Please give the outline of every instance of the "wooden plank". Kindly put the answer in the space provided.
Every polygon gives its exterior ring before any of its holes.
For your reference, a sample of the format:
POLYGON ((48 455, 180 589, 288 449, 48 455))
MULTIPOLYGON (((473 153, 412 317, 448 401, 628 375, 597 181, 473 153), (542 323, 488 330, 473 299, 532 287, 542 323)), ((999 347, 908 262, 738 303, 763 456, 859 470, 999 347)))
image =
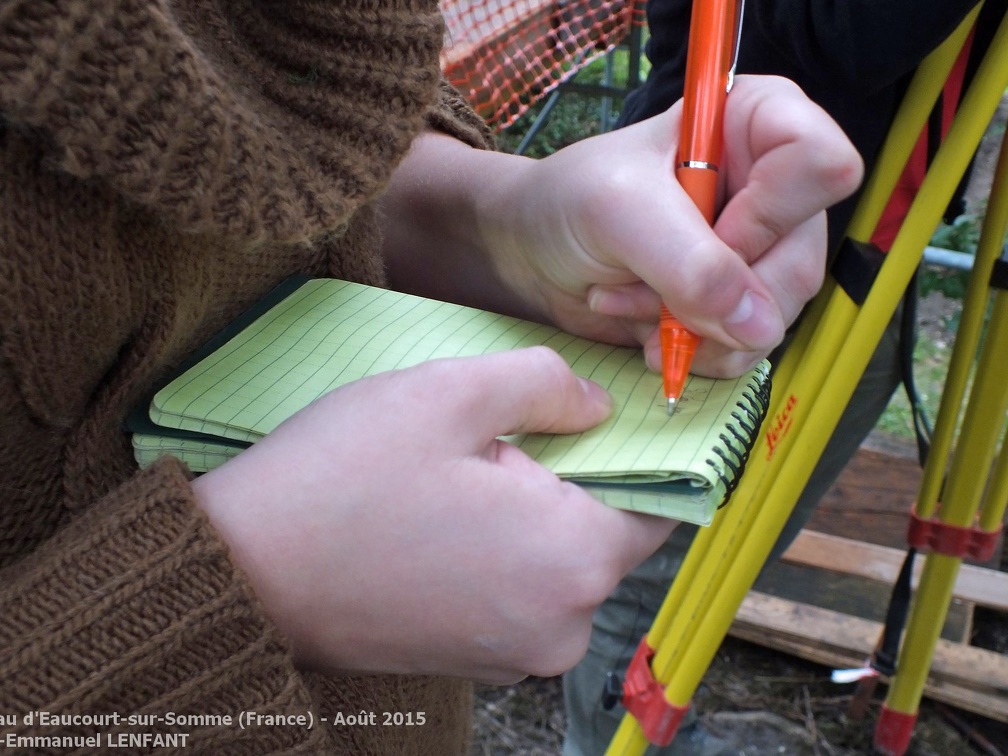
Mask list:
POLYGON ((816 531, 897 548, 905 546, 908 513, 918 494, 922 472, 915 459, 862 448, 853 456, 832 486, 820 500, 807 526, 816 531))
MULTIPOLYGON (((919 493, 922 471, 916 458, 917 453, 914 443, 875 431, 871 434, 820 501, 806 527, 816 531, 905 550, 908 516, 919 493)), ((996 570, 1000 567, 1002 536, 991 560, 983 565, 996 570)))
MULTIPOLYGON (((905 551, 809 530, 803 530, 782 556, 783 560, 818 568, 857 576, 889 584, 894 584, 905 557, 905 551)), ((953 594, 957 598, 1000 611, 1008 611, 1008 573, 967 564, 963 564, 960 568, 953 594)), ((916 589, 924 564, 923 555, 915 559, 912 585, 916 589)))
MULTIPOLYGON (((779 598, 879 622, 885 621, 893 590, 891 585, 855 575, 779 560, 763 569, 752 589, 779 598)), ((942 624, 941 637, 960 643, 970 643, 974 604, 953 597, 942 624)))
MULTIPOLYGON (((904 561, 907 514, 918 489, 921 472, 912 454, 862 447, 818 506, 808 524, 778 563, 769 565, 743 603, 730 630, 732 636, 834 668, 854 668, 863 666, 879 641, 888 593, 904 561), (843 581, 854 581, 854 590, 843 581)), ((947 638, 938 641, 923 695, 1001 722, 1008 722, 1008 656, 968 645, 973 604, 1008 612, 1008 574, 999 571, 1000 554, 985 565, 963 564, 960 569, 944 633, 947 638), (953 621, 957 612, 966 623, 953 621)), ((913 584, 916 588, 924 562, 923 555, 915 561, 913 584)))
MULTIPOLYGON (((754 591, 749 593, 739 610, 729 632, 733 636, 835 668, 861 667, 876 646, 882 627, 880 623, 763 594, 754 591)), ((938 640, 924 696, 1002 722, 1008 722, 1008 657, 964 644, 938 640)))

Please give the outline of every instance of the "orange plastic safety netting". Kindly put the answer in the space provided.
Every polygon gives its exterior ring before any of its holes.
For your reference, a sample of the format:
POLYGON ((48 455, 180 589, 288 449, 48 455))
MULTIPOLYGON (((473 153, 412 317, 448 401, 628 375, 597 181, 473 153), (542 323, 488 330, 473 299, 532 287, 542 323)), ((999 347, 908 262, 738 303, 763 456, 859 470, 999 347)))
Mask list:
POLYGON ((442 9, 447 25, 446 45, 442 55, 442 65, 446 78, 454 84, 492 127, 499 129, 511 124, 535 101, 553 89, 587 63, 619 44, 634 24, 644 24, 643 0, 442 0, 442 9))

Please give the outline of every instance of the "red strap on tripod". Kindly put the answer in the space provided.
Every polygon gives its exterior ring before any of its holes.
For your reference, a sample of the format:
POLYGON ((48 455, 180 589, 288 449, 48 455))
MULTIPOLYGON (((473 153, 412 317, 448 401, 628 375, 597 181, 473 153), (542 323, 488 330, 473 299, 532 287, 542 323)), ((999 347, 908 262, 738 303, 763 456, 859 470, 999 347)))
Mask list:
POLYGON ((622 702, 627 711, 633 715, 639 724, 644 735, 650 743, 661 746, 668 745, 674 737, 689 707, 679 707, 672 704, 665 698, 665 688, 656 679, 651 668, 651 663, 656 651, 651 649, 645 636, 641 641, 626 671, 623 692, 622 702))
POLYGON ((934 518, 926 519, 922 518, 915 512, 911 512, 907 538, 909 545, 921 551, 931 551, 948 556, 962 558, 966 557, 984 563, 992 558, 1003 530, 1003 524, 993 531, 988 532, 975 527, 962 527, 943 522, 934 518))

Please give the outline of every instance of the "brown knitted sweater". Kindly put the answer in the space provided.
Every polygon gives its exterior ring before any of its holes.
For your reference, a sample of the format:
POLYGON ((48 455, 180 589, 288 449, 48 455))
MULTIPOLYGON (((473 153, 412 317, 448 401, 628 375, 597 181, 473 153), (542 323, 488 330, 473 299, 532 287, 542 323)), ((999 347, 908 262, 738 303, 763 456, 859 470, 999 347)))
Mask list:
MULTIPOLYGON (((234 316, 284 278, 297 272, 382 283, 383 271, 371 203, 421 128, 440 128, 478 147, 489 144, 483 125, 439 79, 438 58, 444 29, 434 0, 0 0, 0 715, 0 739, 99 735, 102 750, 121 733, 183 733, 186 753, 452 754, 465 750, 470 689, 457 681, 386 676, 322 679, 295 670, 285 644, 230 561, 225 546, 195 506, 185 467, 168 458, 137 474, 123 419, 150 386, 234 316), (312 714, 314 726, 238 726, 239 714, 312 714), (425 712, 423 726, 382 726, 382 712, 425 712), (376 724, 332 724, 334 719, 375 712, 376 724), (155 716, 150 725, 130 727, 125 718, 138 712, 155 716), (40 711, 86 718, 40 723, 40 711), (207 717, 173 727, 169 713, 207 717), (233 724, 214 725, 209 715, 229 715, 233 724)), ((75 752, 65 741, 22 740, 19 752, 75 752)), ((80 739, 81 752, 100 750, 80 739)))

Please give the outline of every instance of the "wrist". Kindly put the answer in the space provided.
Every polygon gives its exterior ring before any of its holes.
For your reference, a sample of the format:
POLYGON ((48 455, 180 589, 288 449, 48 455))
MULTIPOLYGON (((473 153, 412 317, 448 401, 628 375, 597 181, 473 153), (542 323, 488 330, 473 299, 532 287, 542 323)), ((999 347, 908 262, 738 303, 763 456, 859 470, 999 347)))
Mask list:
POLYGON ((303 666, 308 655, 301 640, 304 634, 297 624, 297 612, 292 605, 297 601, 298 585, 294 580, 278 581, 277 577, 294 568, 294 561, 284 556, 282 531, 270 525, 275 522, 275 514, 266 507, 255 492, 269 489, 267 482, 261 479, 265 465, 246 466, 241 456, 195 479, 192 484, 197 504, 204 512, 220 538, 227 545, 232 562, 242 573, 265 612, 290 645, 295 663, 303 666))
POLYGON ((478 150, 442 134, 427 133, 418 138, 381 201, 385 257, 390 285, 400 290, 524 317, 542 316, 527 303, 529 273, 521 271, 521 204, 514 201, 515 187, 533 159, 497 152, 478 150))

